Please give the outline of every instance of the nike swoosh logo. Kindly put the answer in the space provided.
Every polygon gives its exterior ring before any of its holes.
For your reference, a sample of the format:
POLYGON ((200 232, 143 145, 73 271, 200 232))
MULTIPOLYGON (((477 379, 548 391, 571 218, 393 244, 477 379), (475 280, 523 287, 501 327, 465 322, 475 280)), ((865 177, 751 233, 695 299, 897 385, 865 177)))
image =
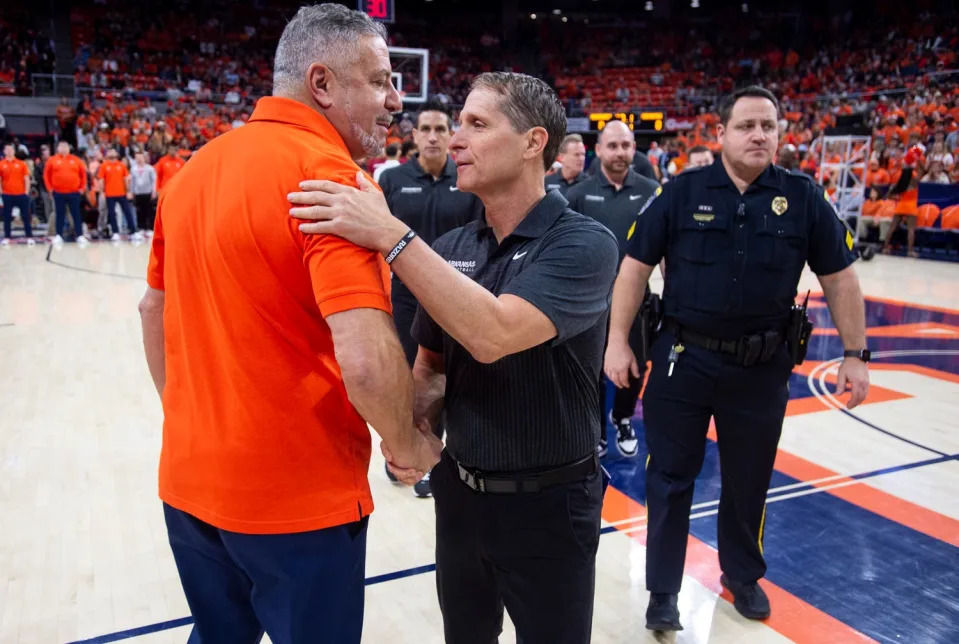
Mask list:
POLYGON ((523 251, 525 252, 519 253, 517 252, 513 257, 512 259, 515 260, 519 259, 524 256, 529 252, 527 251, 523 251))
POLYGON ((456 186, 450 186, 449 190, 452 192, 458 191, 458 187, 456 186))
POLYGON ((630 195, 630 200, 633 201, 642 198, 642 195, 630 195))

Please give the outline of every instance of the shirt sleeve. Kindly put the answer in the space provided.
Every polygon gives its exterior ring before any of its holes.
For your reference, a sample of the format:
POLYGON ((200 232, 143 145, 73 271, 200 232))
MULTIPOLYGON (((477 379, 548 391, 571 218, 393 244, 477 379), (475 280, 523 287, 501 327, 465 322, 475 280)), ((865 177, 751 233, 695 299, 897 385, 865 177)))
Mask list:
POLYGON ((808 263, 812 271, 818 275, 831 275, 849 266, 858 258, 854 250, 855 236, 838 214, 827 198, 821 187, 810 183, 808 190, 810 189, 812 202, 808 252, 808 263))
POLYGON ((670 191, 671 182, 666 188, 657 187, 653 194, 640 208, 637 215, 636 225, 627 245, 627 255, 649 266, 656 266, 664 257, 668 246, 669 236, 669 194, 662 194, 670 191))
POLYGON ((418 344, 435 353, 443 353, 443 332, 441 328, 421 305, 417 305, 417 309, 411 329, 411 336, 418 344))
MULTIPOLYGON (((289 217, 289 224, 301 240, 303 249, 303 262, 309 273, 315 300, 324 317, 343 311, 361 308, 373 308, 392 314, 390 291, 390 271, 384 260, 377 252, 362 248, 340 237, 332 235, 311 235, 300 232, 298 228, 299 221, 289 217)), ((312 176, 323 176, 329 180, 356 187, 355 170, 339 169, 333 173, 328 170, 315 172, 312 176)))
POLYGON ((558 331, 553 344, 558 344, 578 335, 593 326, 608 309, 611 290, 617 267, 618 245, 612 234, 599 224, 590 220, 578 229, 559 234, 552 240, 547 241, 528 267, 507 283, 501 293, 515 295, 532 304, 552 321, 558 331))
POLYGON ((165 290, 164 279, 164 268, 165 240, 163 232, 162 218, 163 210, 163 198, 162 195, 157 205, 156 215, 154 225, 154 230, 147 271, 147 282, 150 287, 161 291, 165 290))

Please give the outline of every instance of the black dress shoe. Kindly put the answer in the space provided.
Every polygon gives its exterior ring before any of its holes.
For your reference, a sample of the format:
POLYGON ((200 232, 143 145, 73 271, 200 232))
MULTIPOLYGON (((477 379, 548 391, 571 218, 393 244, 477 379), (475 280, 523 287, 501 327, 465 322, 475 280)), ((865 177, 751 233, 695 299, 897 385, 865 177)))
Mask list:
POLYGON ((678 599, 678 594, 656 593, 651 593, 646 614, 646 628, 655 631, 677 631, 684 630, 679 620, 678 599))
POLYGON ((738 612, 749 619, 760 620, 768 618, 771 612, 770 604, 767 596, 757 582, 741 583, 733 581, 724 574, 721 577, 721 584, 734 595, 734 606, 738 612))

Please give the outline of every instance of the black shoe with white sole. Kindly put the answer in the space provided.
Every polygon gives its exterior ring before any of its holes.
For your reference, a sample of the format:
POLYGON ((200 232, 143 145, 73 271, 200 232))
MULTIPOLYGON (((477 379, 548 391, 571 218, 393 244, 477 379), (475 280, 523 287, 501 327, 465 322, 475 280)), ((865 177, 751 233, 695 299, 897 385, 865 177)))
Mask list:
POLYGON ((625 457, 631 457, 636 455, 638 450, 638 441, 630 418, 625 418, 612 421, 617 430, 617 446, 620 453, 625 457))

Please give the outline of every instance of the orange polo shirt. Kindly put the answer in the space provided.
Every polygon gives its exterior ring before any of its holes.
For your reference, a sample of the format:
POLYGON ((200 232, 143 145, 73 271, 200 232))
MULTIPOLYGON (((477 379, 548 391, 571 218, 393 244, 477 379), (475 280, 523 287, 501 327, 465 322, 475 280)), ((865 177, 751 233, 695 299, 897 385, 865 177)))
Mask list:
POLYGON ((29 169, 26 163, 16 158, 8 159, 4 158, 0 160, 0 183, 2 183, 2 194, 14 196, 22 195, 26 194, 26 179, 29 175, 29 169))
POLYGON ((44 182, 47 188, 48 192, 69 193, 81 192, 85 189, 87 180, 86 167, 80 158, 70 154, 62 156, 58 154, 50 157, 44 168, 44 182))
POLYGON ((166 383, 163 395, 164 423, 159 472, 159 496, 166 503, 224 530, 261 534, 316 530, 359 520, 374 508, 367 478, 371 449, 370 431, 348 399, 325 317, 349 309, 370 308, 391 312, 389 270, 380 256, 332 235, 304 235, 290 216, 286 195, 306 178, 321 178, 355 186, 356 167, 338 133, 324 117, 300 103, 279 97, 260 98, 247 126, 222 135, 199 150, 160 195, 147 280, 151 287, 166 291, 164 315, 166 383))
POLYGON ((104 190, 105 197, 124 197, 127 193, 125 178, 129 176, 129 172, 125 165, 120 161, 111 161, 107 160, 101 164, 96 174, 97 178, 103 180, 104 190))
POLYGON ((185 165, 185 161, 178 157, 172 157, 168 155, 164 155, 154 166, 157 174, 157 191, 163 189, 168 181, 185 165))

